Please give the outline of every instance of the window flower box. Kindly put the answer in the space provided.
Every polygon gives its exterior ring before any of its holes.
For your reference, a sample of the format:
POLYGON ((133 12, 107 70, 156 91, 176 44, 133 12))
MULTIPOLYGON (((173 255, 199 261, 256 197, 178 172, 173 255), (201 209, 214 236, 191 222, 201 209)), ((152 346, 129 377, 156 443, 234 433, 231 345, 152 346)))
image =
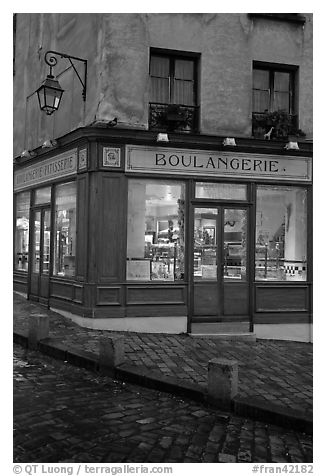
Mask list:
POLYGON ((255 138, 271 140, 272 139, 286 140, 291 136, 300 137, 304 137, 306 134, 297 127, 297 116, 288 113, 282 110, 272 112, 256 113, 252 113, 252 134, 255 138))
POLYGON ((149 129, 168 132, 176 131, 174 132, 197 132, 198 114, 198 108, 194 106, 189 106, 173 104, 174 105, 158 103, 149 103, 149 129))

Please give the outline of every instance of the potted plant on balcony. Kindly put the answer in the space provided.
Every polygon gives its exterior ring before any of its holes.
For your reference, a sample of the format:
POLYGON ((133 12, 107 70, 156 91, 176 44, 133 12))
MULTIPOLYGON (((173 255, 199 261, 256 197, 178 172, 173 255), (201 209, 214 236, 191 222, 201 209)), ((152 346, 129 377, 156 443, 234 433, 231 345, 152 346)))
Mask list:
POLYGON ((297 116, 290 114, 284 110, 278 110, 271 112, 266 111, 263 113, 253 113, 253 133, 254 137, 261 138, 268 140, 273 139, 288 140, 294 136, 296 141, 298 137, 304 137, 305 133, 297 127, 297 116))

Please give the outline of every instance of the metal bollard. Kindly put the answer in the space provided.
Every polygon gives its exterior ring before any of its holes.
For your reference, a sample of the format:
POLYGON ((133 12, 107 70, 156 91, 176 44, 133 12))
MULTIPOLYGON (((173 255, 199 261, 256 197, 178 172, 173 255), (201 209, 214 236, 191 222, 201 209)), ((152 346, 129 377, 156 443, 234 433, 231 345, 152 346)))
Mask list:
POLYGON ((113 376, 115 367, 123 363, 125 359, 124 346, 124 341, 123 337, 115 337, 101 336, 99 342, 99 369, 101 373, 113 376))
POLYGON ((45 314, 31 314, 29 318, 28 341, 28 348, 33 349, 37 349, 38 342, 43 339, 47 338, 49 334, 49 316, 45 314))
POLYGON ((209 361, 208 364, 208 395, 209 401, 216 404, 225 409, 230 409, 232 400, 238 392, 238 362, 235 360, 230 360, 222 358, 217 358, 209 361))

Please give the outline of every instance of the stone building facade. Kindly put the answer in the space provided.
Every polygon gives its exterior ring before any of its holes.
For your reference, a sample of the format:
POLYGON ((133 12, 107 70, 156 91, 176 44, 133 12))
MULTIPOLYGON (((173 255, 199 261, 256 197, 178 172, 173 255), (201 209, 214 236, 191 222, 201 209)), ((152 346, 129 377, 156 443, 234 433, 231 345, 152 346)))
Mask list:
POLYGON ((312 248, 310 209, 312 205, 312 14, 182 13, 84 14, 80 13, 44 14, 15 14, 14 23, 14 165, 15 218, 14 287, 29 297, 67 313, 82 324, 117 329, 141 330, 149 332, 256 333, 261 336, 311 340, 312 248), (49 116, 40 111, 36 92, 49 70, 43 56, 50 50, 87 60, 86 101, 82 96, 82 87, 76 71, 83 78, 85 63, 59 58, 53 72, 64 91, 59 110, 49 116))

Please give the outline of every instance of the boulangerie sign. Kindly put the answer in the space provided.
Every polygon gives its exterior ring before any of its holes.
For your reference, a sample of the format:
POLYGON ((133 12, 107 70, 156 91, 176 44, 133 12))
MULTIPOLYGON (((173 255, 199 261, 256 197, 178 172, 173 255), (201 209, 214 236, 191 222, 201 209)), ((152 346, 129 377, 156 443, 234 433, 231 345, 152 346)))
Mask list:
POLYGON ((311 158, 307 157, 255 154, 227 152, 164 148, 133 146, 126 146, 126 171, 137 173, 160 173, 205 176, 244 178, 265 178, 277 180, 288 180, 311 181, 311 158))

